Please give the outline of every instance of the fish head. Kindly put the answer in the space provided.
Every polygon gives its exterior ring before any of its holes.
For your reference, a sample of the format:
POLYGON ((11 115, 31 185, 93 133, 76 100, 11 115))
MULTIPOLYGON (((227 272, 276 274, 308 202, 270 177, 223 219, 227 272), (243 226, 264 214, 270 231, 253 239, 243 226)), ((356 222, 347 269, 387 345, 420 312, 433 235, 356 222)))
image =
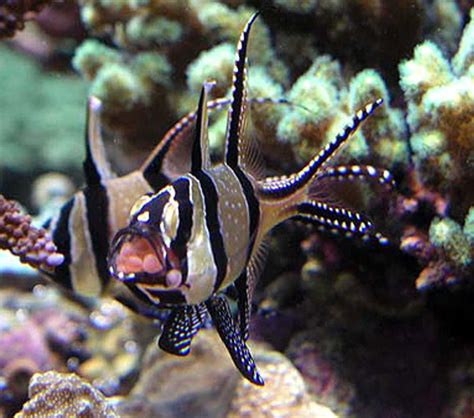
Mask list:
POLYGON ((154 305, 172 305, 186 303, 184 293, 186 286, 183 279, 183 268, 185 268, 185 257, 180 257, 179 251, 175 247, 178 232, 179 218, 179 203, 175 200, 171 189, 167 187, 157 193, 146 195, 137 200, 131 210, 128 225, 124 228, 118 231, 112 240, 108 263, 111 276, 131 287, 143 292, 154 305))

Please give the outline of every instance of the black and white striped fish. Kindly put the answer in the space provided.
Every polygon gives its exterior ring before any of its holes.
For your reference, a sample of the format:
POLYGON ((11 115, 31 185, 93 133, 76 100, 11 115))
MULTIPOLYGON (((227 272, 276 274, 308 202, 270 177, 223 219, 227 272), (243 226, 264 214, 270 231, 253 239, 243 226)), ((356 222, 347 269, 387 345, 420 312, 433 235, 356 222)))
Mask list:
MULTIPOLYGON (((180 157, 190 153, 190 138, 197 113, 192 112, 181 119, 169 130, 139 169, 119 178, 113 173, 106 158, 100 125, 101 101, 92 96, 88 101, 85 137, 86 157, 83 165, 85 180, 85 187, 76 193, 60 210, 57 216, 47 222, 46 226, 49 230, 58 249, 66 259, 53 273, 44 272, 55 282, 81 296, 98 296, 106 292, 117 295, 120 300, 136 311, 139 307, 134 300, 130 299, 130 292, 116 281, 111 281, 107 266, 107 259, 111 239, 118 230, 126 226, 131 208, 136 200, 141 196, 161 189, 172 181, 190 170, 190 159, 180 157)), ((208 102, 207 106, 210 111, 218 111, 230 103, 230 99, 221 98, 208 102)), ((286 103, 283 99, 259 98, 251 101, 256 105, 286 103)))
POLYGON ((393 182, 390 172, 368 166, 326 167, 326 163, 341 147, 357 128, 383 101, 377 100, 358 112, 344 130, 301 170, 289 176, 265 179, 260 175, 253 145, 245 129, 248 116, 246 80, 246 60, 249 32, 258 14, 254 14, 244 28, 237 47, 233 78, 233 86, 227 123, 225 161, 216 165, 211 165, 208 149, 208 96, 213 83, 205 81, 200 97, 190 155, 190 170, 154 194, 142 196, 131 210, 129 225, 119 231, 113 241, 109 262, 110 274, 128 286, 143 302, 154 306, 171 308, 173 313, 165 324, 159 343, 164 350, 179 355, 186 355, 207 311, 210 315, 237 368, 245 378, 258 385, 264 384, 246 344, 247 340, 253 288, 262 266, 262 244, 267 233, 277 224, 287 219, 297 218, 335 230, 385 243, 386 239, 374 230, 371 222, 362 215, 319 199, 314 191, 321 179, 358 178, 371 177, 384 184, 393 182), (234 321, 227 300, 222 291, 232 284, 236 286, 238 297, 238 323, 234 321))

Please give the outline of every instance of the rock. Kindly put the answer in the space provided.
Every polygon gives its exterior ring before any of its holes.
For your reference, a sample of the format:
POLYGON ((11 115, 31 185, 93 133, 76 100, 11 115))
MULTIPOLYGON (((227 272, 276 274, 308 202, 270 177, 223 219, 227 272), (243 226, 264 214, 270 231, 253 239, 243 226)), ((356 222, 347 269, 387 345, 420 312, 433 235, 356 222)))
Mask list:
POLYGON ((29 390, 30 400, 24 405, 22 410, 14 416, 16 418, 39 417, 64 417, 98 418, 101 417, 108 418, 119 417, 113 407, 101 393, 87 382, 74 374, 68 374, 51 371, 49 372, 35 374, 30 382, 29 390))
POLYGON ((225 417, 239 379, 239 375, 228 355, 226 350, 216 333, 210 330, 201 330, 194 338, 190 354, 185 357, 179 357, 166 353, 159 349, 156 343, 152 343, 148 348, 141 367, 142 372, 128 399, 121 401, 117 407, 121 416, 136 416, 140 414, 150 417, 170 418, 186 416, 195 417, 225 417))
POLYGON ((265 387, 258 387, 243 379, 239 383, 227 418, 265 418, 269 417, 288 418, 336 418, 335 414, 328 408, 313 401, 307 390, 301 375, 288 359, 283 354, 273 351, 269 351, 260 346, 255 352, 255 360, 265 381, 265 387))
POLYGON ((142 372, 129 397, 118 400, 117 410, 121 417, 145 416, 154 418, 203 417, 232 418, 259 417, 331 418, 335 416, 329 409, 319 405, 312 399, 299 372, 284 355, 270 350, 264 344, 252 344, 256 362, 265 380, 265 386, 261 388, 253 385, 239 375, 215 331, 211 330, 201 330, 194 340, 190 354, 186 357, 178 357, 163 352, 154 344, 148 348, 142 366, 142 372))

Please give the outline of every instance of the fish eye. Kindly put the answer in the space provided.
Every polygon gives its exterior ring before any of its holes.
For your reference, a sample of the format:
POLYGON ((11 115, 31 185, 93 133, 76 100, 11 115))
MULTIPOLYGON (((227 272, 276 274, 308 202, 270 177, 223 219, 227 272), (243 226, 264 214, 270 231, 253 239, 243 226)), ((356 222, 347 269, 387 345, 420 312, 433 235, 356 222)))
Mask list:
POLYGON ((150 201, 152 197, 152 194, 145 194, 136 200, 131 209, 129 215, 129 219, 130 219, 135 215, 140 212, 144 205, 150 201))

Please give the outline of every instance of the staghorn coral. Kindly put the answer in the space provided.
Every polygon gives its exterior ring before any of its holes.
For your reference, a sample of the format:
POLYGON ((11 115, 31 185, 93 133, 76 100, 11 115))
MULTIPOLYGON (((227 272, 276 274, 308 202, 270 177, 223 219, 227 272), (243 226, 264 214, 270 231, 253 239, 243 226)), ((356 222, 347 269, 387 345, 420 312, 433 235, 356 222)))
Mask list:
POLYGON ((101 393, 87 382, 74 374, 67 374, 50 371, 42 374, 35 374, 30 382, 29 391, 30 400, 26 403, 21 411, 15 415, 16 418, 56 416, 105 417, 119 417, 114 408, 101 393))
POLYGON ((21 261, 28 264, 33 267, 48 271, 52 270, 64 261, 64 256, 56 252, 56 247, 47 232, 42 228, 36 228, 31 225, 31 217, 27 215, 22 215, 17 205, 14 201, 9 201, 0 194, 0 249, 6 249, 15 255, 19 257, 21 261))

